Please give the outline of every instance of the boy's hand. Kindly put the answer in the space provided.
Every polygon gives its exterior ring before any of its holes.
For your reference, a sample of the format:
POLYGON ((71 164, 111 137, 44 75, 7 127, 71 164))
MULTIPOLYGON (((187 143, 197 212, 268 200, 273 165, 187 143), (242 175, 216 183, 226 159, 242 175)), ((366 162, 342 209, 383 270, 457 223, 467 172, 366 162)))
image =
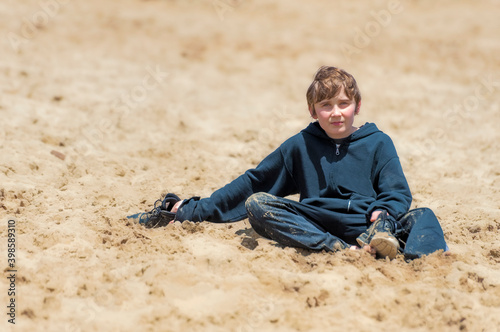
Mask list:
MULTIPOLYGON (((181 200, 177 202, 176 202, 170 211, 170 212, 175 213, 177 213, 179 207, 183 202, 185 200, 181 200)), ((173 224, 174 222, 174 220, 173 220, 169 222, 169 224, 173 224)))
POLYGON ((176 213, 177 212, 180 205, 182 204, 183 200, 181 200, 176 203, 174 205, 171 210, 172 213, 176 213))
POLYGON ((370 220, 372 222, 374 222, 379 216, 383 211, 381 210, 377 210, 373 212, 372 213, 370 220))

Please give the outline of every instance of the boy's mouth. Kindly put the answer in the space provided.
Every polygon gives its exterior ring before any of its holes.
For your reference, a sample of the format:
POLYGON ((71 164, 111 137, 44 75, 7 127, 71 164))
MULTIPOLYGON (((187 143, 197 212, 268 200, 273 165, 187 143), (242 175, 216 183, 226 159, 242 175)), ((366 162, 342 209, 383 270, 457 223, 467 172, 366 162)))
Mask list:
POLYGON ((336 126, 340 126, 344 123, 341 121, 335 121, 330 123, 333 125, 336 126))

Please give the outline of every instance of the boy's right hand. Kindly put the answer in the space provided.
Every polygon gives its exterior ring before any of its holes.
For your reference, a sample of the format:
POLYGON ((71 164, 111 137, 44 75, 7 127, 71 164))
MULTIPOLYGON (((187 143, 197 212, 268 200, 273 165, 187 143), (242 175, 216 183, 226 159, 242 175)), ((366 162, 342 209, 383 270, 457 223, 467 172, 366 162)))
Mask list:
POLYGON ((183 202, 185 200, 181 200, 176 203, 174 205, 171 210, 172 213, 176 213, 178 210, 178 209, 183 202))
MULTIPOLYGON (((180 206, 183 202, 185 200, 181 200, 177 202, 176 202, 172 208, 171 208, 170 212, 174 213, 178 213, 177 212, 180 206)), ((170 220, 169 224, 173 224, 175 220, 175 219, 171 221, 170 220)))

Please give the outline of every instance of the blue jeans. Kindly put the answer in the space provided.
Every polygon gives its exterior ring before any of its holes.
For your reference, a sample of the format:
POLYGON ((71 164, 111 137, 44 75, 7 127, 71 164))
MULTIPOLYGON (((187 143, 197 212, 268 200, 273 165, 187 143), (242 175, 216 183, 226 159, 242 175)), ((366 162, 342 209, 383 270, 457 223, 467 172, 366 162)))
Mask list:
MULTIPOLYGON (((301 213, 301 204, 291 200, 274 196, 266 193, 256 193, 249 197, 245 204, 250 224, 259 235, 273 240, 283 245, 314 250, 324 250, 333 252, 341 249, 345 249, 351 246, 347 241, 328 232, 318 223, 301 213)), ((397 228, 395 235, 400 241, 406 258, 415 258, 441 249, 446 250, 446 245, 442 231, 438 221, 431 209, 421 208, 410 211, 397 221, 397 228)))
POLYGON ((446 251, 449 249, 445 241, 443 232, 438 220, 433 211, 428 208, 418 208, 409 211, 396 221, 396 229, 395 235, 401 244, 405 258, 410 259, 417 258, 434 252, 440 250, 446 251))
POLYGON ((335 251, 350 247, 347 243, 338 237, 329 233, 317 223, 307 218, 299 212, 294 201, 278 197, 265 193, 256 193, 249 197, 245 204, 250 224, 257 233, 262 236, 273 240, 283 245, 308 249, 317 250, 335 251))

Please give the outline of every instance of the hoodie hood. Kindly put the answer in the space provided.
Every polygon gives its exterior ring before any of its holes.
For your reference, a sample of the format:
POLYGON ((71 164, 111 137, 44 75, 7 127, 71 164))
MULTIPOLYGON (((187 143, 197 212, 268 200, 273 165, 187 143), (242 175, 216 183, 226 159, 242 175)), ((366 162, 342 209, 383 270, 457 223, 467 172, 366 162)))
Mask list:
MULTIPOLYGON (((381 132, 374 123, 368 123, 368 122, 363 125, 351 135, 345 138, 345 139, 349 141, 353 141, 361 139, 376 133, 381 132)), ((309 124, 306 128, 302 130, 303 133, 307 133, 320 138, 332 141, 333 139, 328 136, 317 121, 316 121, 309 124)))

